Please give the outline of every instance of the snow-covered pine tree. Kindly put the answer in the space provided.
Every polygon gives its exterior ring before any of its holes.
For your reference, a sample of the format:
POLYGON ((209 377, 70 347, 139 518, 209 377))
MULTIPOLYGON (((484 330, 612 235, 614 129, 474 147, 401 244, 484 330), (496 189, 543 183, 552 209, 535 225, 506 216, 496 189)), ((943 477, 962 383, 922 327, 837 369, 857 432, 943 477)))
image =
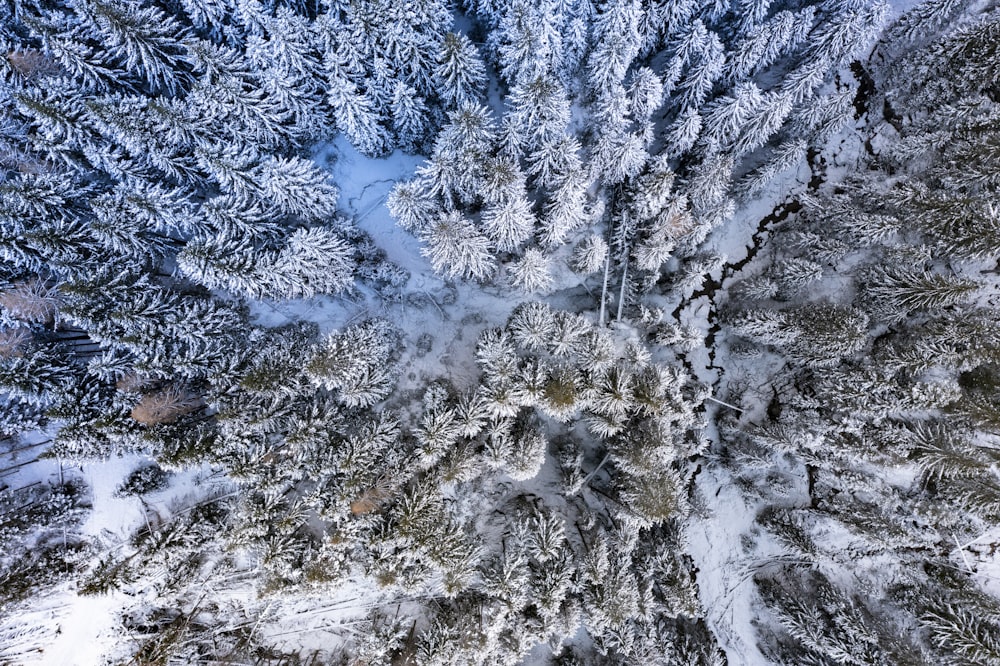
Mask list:
POLYGON ((438 93, 449 107, 458 107, 468 103, 477 102, 484 92, 487 78, 485 68, 475 46, 467 36, 461 33, 449 32, 444 37, 437 55, 437 66, 433 72, 438 85, 438 93))
POLYGON ((396 333, 384 321, 370 320, 335 333, 328 337, 316 350, 306 363, 306 373, 316 385, 338 392, 338 400, 348 406, 369 406, 383 400, 393 388, 394 369, 392 361, 396 333))
POLYGON ((642 38, 639 28, 639 22, 643 11, 638 0, 624 0, 605 4, 595 18, 594 27, 596 43, 588 58, 588 77, 590 85, 599 95, 610 89, 613 84, 622 84, 629 67, 638 54, 642 38))
POLYGON ((482 217, 482 230, 496 249, 502 252, 509 252, 516 251, 521 245, 532 237, 534 231, 536 220, 529 201, 524 198, 513 198, 487 207, 484 211, 482 217))
POLYGON ((416 151, 426 137, 428 126, 428 111, 423 99, 416 93, 415 89, 403 82, 397 82, 393 91, 391 105, 392 123, 396 143, 405 151, 416 151))
POLYGON ((510 91, 511 121, 523 144, 530 146, 540 146, 544 141, 558 138, 564 134, 570 120, 570 103, 565 89, 553 76, 545 74, 539 74, 531 78, 518 81, 510 91))
POLYGON ((185 73, 178 36, 183 30, 173 18, 156 7, 139 7, 116 0, 104 1, 85 0, 72 7, 81 28, 106 49, 107 58, 121 68, 138 71, 141 77, 150 83, 153 88, 173 92, 184 83, 185 73))
POLYGON ((535 177, 540 185, 547 188, 557 187, 567 179, 581 170, 582 166, 579 156, 581 147, 578 140, 570 134, 564 135, 542 141, 537 149, 528 156, 529 163, 528 174, 535 177))
POLYGON ((337 126, 357 149, 364 154, 374 156, 384 155, 389 149, 389 140, 381 123, 384 119, 380 117, 375 106, 353 81, 342 74, 332 72, 327 95, 329 103, 334 110, 337 126))
POLYGON ((518 288, 526 293, 544 293, 552 287, 553 281, 548 260, 540 249, 534 248, 527 249, 522 258, 512 263, 509 267, 511 283, 518 288))
POLYGON ((588 220, 587 195, 588 184, 582 172, 574 172, 565 178, 552 193, 550 200, 546 203, 545 212, 542 221, 542 240, 545 245, 556 246, 565 242, 569 233, 583 225, 588 220))
POLYGON ((417 231, 430 222, 436 210, 436 203, 434 199, 421 184, 419 180, 400 181, 395 185, 387 198, 386 205, 391 215, 402 228, 409 231, 417 231))
POLYGON ((489 249, 489 240, 456 210, 440 215, 421 232, 421 239, 425 244, 421 251, 429 260, 434 269, 451 277, 461 276, 481 280, 487 278, 495 268, 495 261, 489 249))
POLYGON ((353 284, 355 264, 353 250, 341 235, 330 229, 322 227, 299 228, 289 236, 286 243, 279 250, 273 264, 269 268, 271 282, 279 286, 279 292, 284 298, 307 297, 320 293, 333 294, 343 292, 353 284))
POLYGON ((604 239, 598 236, 589 236, 575 248, 573 260, 575 269, 579 272, 585 274, 590 274, 595 273, 603 269, 608 255, 608 246, 604 239))
POLYGON ((502 204, 512 202, 516 199, 525 198, 525 176, 515 160, 503 153, 491 158, 487 158, 483 164, 478 167, 481 172, 481 181, 479 185, 479 194, 487 204, 502 204))
POLYGON ((976 281, 928 272, 911 267, 876 265, 862 272, 859 276, 863 293, 881 308, 886 306, 899 312, 891 317, 904 316, 914 309, 929 309, 944 308, 967 302, 973 299, 980 286, 976 281))

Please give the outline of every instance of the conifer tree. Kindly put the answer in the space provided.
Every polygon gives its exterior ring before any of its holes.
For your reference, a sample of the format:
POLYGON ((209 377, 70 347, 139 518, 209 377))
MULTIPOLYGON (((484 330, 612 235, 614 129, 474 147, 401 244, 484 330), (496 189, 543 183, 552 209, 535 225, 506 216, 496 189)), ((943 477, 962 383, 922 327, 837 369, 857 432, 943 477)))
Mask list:
POLYGON ((489 241, 467 220, 457 211, 440 215, 421 233, 421 237, 426 245, 421 251, 430 261, 434 269, 451 277, 462 276, 474 279, 484 279, 495 269, 495 262, 489 251, 489 241))
POLYGON ((382 400, 392 390, 393 368, 390 362, 394 346, 394 333, 385 322, 371 320, 333 334, 319 347, 308 361, 306 367, 307 374, 314 383, 325 388, 339 391, 338 399, 348 406, 369 406, 382 400))
POLYGON ((549 75, 540 74, 531 78, 520 81, 511 89, 512 122, 523 143, 536 146, 541 145, 545 140, 557 138, 564 133, 570 119, 570 105, 565 91, 559 82, 549 75))
POLYGON ((512 284, 527 293, 539 292, 544 293, 550 289, 553 281, 547 259, 541 251, 535 248, 529 248, 521 259, 511 264, 510 269, 511 280, 512 284))
POLYGON ((402 82, 397 82, 394 88, 391 105, 392 122, 397 144, 404 150, 413 151, 417 149, 425 137, 427 131, 428 119, 427 109, 423 99, 416 92, 413 88, 402 82))
POLYGON ((556 246, 565 242, 568 234, 584 224, 588 218, 587 197, 587 182, 579 171, 568 176, 557 188, 552 194, 550 201, 546 203, 543 220, 542 241, 549 246, 556 246))
POLYGON ((582 167, 578 154, 580 150, 580 143, 572 135, 563 136, 543 141, 536 151, 529 155, 529 174, 536 177, 541 185, 545 187, 557 187, 573 174, 579 172, 582 167))
POLYGON ((881 306, 888 305, 904 314, 915 309, 942 308, 966 302, 973 297, 979 286, 975 281, 931 273, 910 268, 880 265, 872 267, 861 275, 865 295, 881 306))
POLYGON ((329 102, 334 111, 338 127, 358 150, 364 154, 372 156, 381 156, 387 152, 389 143, 380 124, 381 119, 374 104, 351 80, 341 75, 332 75, 328 93, 329 102))
POLYGON ((523 198, 514 198, 487 208, 482 215, 482 229, 496 249, 503 252, 515 251, 532 236, 536 221, 529 202, 523 198))
POLYGON ((606 242, 598 236, 590 236, 578 245, 574 253, 574 267, 580 272, 586 274, 592 274, 603 269, 608 253, 608 247, 606 242))
POLYGON ((113 0, 100 2, 84 1, 73 7, 83 29, 94 39, 102 43, 110 59, 121 67, 136 70, 156 89, 163 89, 171 93, 182 84, 184 72, 176 37, 181 32, 181 27, 170 17, 155 7, 140 8, 113 0))
POLYGON ((516 161, 502 154, 486 160, 480 167, 481 171, 480 193, 485 202, 500 204, 509 203, 524 196, 525 182, 525 177, 516 161))
POLYGON ((478 101, 485 89, 486 77, 485 68, 475 47, 465 34, 450 32, 445 35, 437 55, 438 64, 434 72, 439 88, 439 93, 449 106, 458 107, 468 103, 478 101))
POLYGON ((387 198, 386 205, 396 222, 403 228, 410 231, 416 231, 420 229, 432 219, 437 204, 421 185, 419 181, 411 180, 399 182, 395 185, 387 198))

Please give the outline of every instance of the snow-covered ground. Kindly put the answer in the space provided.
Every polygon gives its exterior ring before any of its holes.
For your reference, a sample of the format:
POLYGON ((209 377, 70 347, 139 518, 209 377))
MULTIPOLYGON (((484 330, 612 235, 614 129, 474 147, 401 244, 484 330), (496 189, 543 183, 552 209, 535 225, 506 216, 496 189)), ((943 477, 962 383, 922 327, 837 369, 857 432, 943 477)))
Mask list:
MULTIPOLYGON (((708 624, 725 650, 730 666, 756 666, 769 663, 757 648, 757 627, 753 624, 761 609, 755 606, 757 595, 752 575, 782 551, 771 540, 758 540, 760 530, 754 530, 754 522, 763 505, 757 505, 735 486, 733 477, 725 467, 707 464, 696 478, 695 492, 700 510, 690 519, 687 531, 700 597, 708 624), (744 541, 753 534, 754 548, 744 548, 744 541)), ((770 182, 754 199, 742 205, 732 219, 710 234, 703 246, 706 252, 725 258, 724 265, 709 277, 720 282, 711 294, 686 301, 680 314, 683 322, 706 332, 715 327, 718 309, 728 297, 727 288, 737 280, 759 273, 770 259, 768 251, 772 225, 782 222, 777 214, 786 206, 827 183, 839 181, 861 162, 865 145, 859 133, 865 122, 849 123, 819 155, 825 167, 819 175, 805 159, 770 182)), ((692 370, 702 383, 722 391, 730 380, 746 378, 753 384, 749 397, 770 398, 766 383, 773 373, 773 360, 766 355, 756 360, 729 360, 724 331, 719 331, 712 348, 713 361, 704 347, 689 357, 692 370)), ((732 407, 717 404, 709 406, 711 421, 732 407)), ((839 75, 850 81, 853 75, 846 69, 839 75)), ((710 425, 706 436, 716 436, 714 427, 710 425)))
MULTIPOLYGON (((514 306, 530 297, 501 287, 448 281, 435 274, 421 253, 421 242, 395 225, 384 203, 393 184, 411 176, 424 158, 397 152, 382 160, 360 156, 343 137, 314 151, 314 160, 328 167, 340 190, 340 206, 409 277, 400 300, 387 301, 365 289, 350 297, 319 297, 281 304, 262 300, 251 305, 255 321, 266 326, 304 319, 316 322, 324 333, 368 317, 384 317, 404 334, 399 391, 421 388, 430 378, 445 377, 462 390, 475 384, 479 373, 474 361, 475 342, 482 329, 504 324, 514 306)), ((686 531, 707 622, 727 654, 730 666, 756 666, 767 663, 756 644, 754 572, 780 549, 765 540, 743 547, 760 507, 746 500, 724 468, 705 465, 697 477, 698 508, 686 531)), ((142 599, 141 591, 135 596, 121 592, 82 597, 65 584, 0 626, 7 636, 17 636, 17 645, 0 647, 0 661, 45 666, 100 666, 123 638, 119 615, 142 599)), ((247 614, 241 620, 274 646, 323 656, 332 644, 356 631, 353 627, 374 603, 392 603, 383 593, 362 584, 341 587, 334 595, 257 600, 253 580, 240 580, 212 591, 222 603, 228 600, 247 614)), ((179 500, 205 495, 211 470, 202 469, 176 474, 167 490, 141 498, 115 496, 115 488, 143 459, 133 456, 67 469, 52 460, 39 461, 2 480, 11 488, 67 474, 80 477, 90 489, 92 509, 80 530, 104 550, 127 548, 128 538, 153 514, 169 515, 179 500)), ((740 272, 725 271, 759 249, 751 245, 762 221, 794 192, 800 192, 811 175, 805 163, 779 178, 706 241, 704 251, 724 258, 724 265, 709 277, 733 280, 757 270, 752 262, 740 272)), ((973 558, 983 585, 1000 592, 1000 560, 991 553, 978 554, 976 541, 955 549, 952 560, 959 566, 970 566, 973 558)), ((710 332, 725 283, 711 294, 685 301, 680 323, 710 332)), ((556 306, 572 308, 579 299, 594 299, 585 281, 558 265, 557 287, 543 298, 556 306)), ((709 349, 702 348, 687 355, 690 368, 704 385, 717 387, 728 365, 724 356, 709 357, 709 349)), ((864 145, 847 131, 845 140, 827 155, 828 178, 838 179, 856 164, 864 145)), ((542 495, 550 490, 555 473, 550 462, 530 488, 542 495)), ((900 13, 917 4, 915 0, 893 0, 893 12, 900 13)), ((998 534, 989 532, 977 542, 993 543, 998 534)), ((491 89, 493 106, 501 108, 495 84, 491 89)), ((756 241, 765 245, 769 236, 764 232, 756 241)), ((754 376, 753 366, 741 370, 754 376)), ((714 350, 724 355, 724 344, 714 350)), ((714 406, 713 414, 726 407, 714 406)))

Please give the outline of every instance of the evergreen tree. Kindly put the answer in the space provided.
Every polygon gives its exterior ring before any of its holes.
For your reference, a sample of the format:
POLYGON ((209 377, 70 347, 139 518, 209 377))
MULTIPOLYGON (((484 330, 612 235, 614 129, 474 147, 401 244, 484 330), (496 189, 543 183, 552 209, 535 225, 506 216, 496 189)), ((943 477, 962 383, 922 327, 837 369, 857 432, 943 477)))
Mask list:
POLYGON ((683 110, 689 110, 700 106, 706 99, 716 80, 722 73, 725 61, 725 50, 721 41, 715 33, 709 31, 707 36, 697 42, 697 46, 693 50, 693 61, 692 65, 683 76, 678 84, 678 106, 683 110))
POLYGON ((410 231, 416 231, 422 228, 432 219, 436 204, 434 200, 421 185, 419 181, 401 181, 394 186, 387 199, 386 205, 390 213, 399 225, 403 228, 410 231))
POLYGON ((503 252, 515 251, 532 236, 536 221, 529 202, 523 198, 515 198, 487 208, 482 215, 482 227, 484 232, 496 249, 503 252))
POLYGON ((577 271, 586 274, 592 274, 603 269, 608 253, 608 247, 606 242, 598 236, 590 236, 578 245, 574 253, 574 265, 577 271))
POLYGON ((638 175, 642 170, 648 159, 645 143, 641 137, 630 133, 607 132, 601 136, 595 148, 593 167, 595 176, 601 178, 605 183, 613 185, 638 175))
POLYGON ((510 95, 512 125, 525 145, 538 146, 548 139, 554 139, 563 135, 570 120, 570 105, 566 92, 560 83, 549 75, 540 74, 532 78, 521 80, 512 87, 510 95))
POLYGON ((674 156, 680 155, 691 149, 698 140, 704 125, 704 121, 700 113, 695 109, 689 107, 681 112, 668 129, 665 136, 666 149, 669 155, 674 156))
POLYGON ((524 198, 525 177, 516 161, 504 155, 500 155, 488 159, 480 166, 481 172, 480 194, 487 203, 502 204, 509 203, 513 204, 515 199, 524 198))
POLYGON ((126 70, 138 70, 143 78, 154 88, 173 92, 184 82, 183 78, 185 74, 177 38, 183 31, 174 19, 155 7, 138 7, 113 0, 107 1, 88 0, 77 4, 73 8, 81 28, 93 39, 101 43, 110 60, 126 70))
POLYGON ((328 176, 312 163, 306 160, 290 158, 286 159, 270 158, 259 165, 258 170, 254 175, 262 196, 272 203, 282 212, 313 221, 323 220, 335 214, 338 189, 328 181, 328 176))
POLYGON ((588 218, 587 199, 587 183, 581 173, 577 172, 566 178, 552 194, 550 201, 545 205, 545 214, 542 221, 542 239, 545 244, 551 246, 559 245, 565 242, 568 234, 585 223, 588 218))
POLYGON ((974 281, 935 274, 906 267, 876 265, 860 274, 864 294, 881 308, 887 306, 898 311, 903 316, 913 309, 943 308, 970 301, 980 286, 974 281))
POLYGON ((934 644, 950 653, 957 653, 965 663, 1000 664, 1000 640, 996 623, 987 618, 979 617, 968 609, 960 606, 946 605, 929 611, 921 617, 921 623, 929 631, 934 644))
POLYGON ((873 2, 870 6, 849 2, 834 2, 824 7, 831 15, 828 21, 820 21, 810 33, 809 51, 819 59, 846 62, 851 60, 866 46, 872 41, 885 22, 889 11, 889 4, 881 2, 873 2))
POLYGON ((305 371, 314 383, 327 389, 338 391, 338 399, 348 406, 369 406, 383 400, 392 389, 394 368, 390 362, 395 347, 395 333, 383 321, 371 320, 330 335, 319 347, 307 362, 305 371))
POLYGON ((426 245, 420 252, 429 259, 434 269, 451 277, 461 276, 476 279, 484 279, 494 270, 495 263, 488 246, 489 240, 477 231, 475 227, 458 212, 455 211, 441 215, 422 232, 421 238, 426 245))
POLYGON ((306 297, 321 293, 339 293, 352 286, 355 263, 352 249, 338 233, 322 227, 296 229, 280 250, 272 266, 270 280, 281 286, 281 291, 285 297, 306 297))
POLYGON ((485 68, 474 45, 465 34, 450 32, 445 35, 437 55, 438 64, 434 71, 440 95, 449 106, 456 107, 469 103, 478 101, 485 91, 486 77, 485 68))
POLYGON ((21 350, 18 354, 4 357, 0 366, 0 386, 10 400, 40 407, 48 406, 60 398, 75 382, 78 371, 55 349, 32 345, 35 347, 21 350))
POLYGON ((595 20, 594 31, 597 42, 588 59, 589 81, 591 85, 598 94, 607 90, 613 84, 621 84, 629 67, 637 55, 641 44, 641 34, 639 30, 639 22, 642 12, 639 1, 628 1, 607 3, 595 20))
POLYGON ((639 122, 647 122, 664 102, 664 85, 654 71, 648 68, 640 68, 633 76, 628 91, 630 102, 630 115, 639 122))
POLYGON ((529 248, 521 259, 511 264, 510 269, 511 283, 526 293, 545 292, 551 288, 553 281, 547 259, 541 251, 534 248, 529 248))
POLYGON ((414 151, 420 146, 427 132, 428 119, 427 109, 423 99, 416 92, 413 88, 402 82, 397 82, 394 89, 391 103, 392 123, 398 145, 405 151, 414 151))
POLYGON ((573 174, 579 172, 582 167, 578 154, 580 150, 580 143, 572 135, 564 135, 560 137, 543 141, 536 151, 529 155, 529 165, 528 173, 537 178, 538 183, 544 187, 557 187, 573 174))
POLYGON ((382 156, 388 151, 389 143, 385 131, 380 124, 382 120, 375 105, 350 79, 338 74, 332 74, 330 80, 328 100, 334 111, 338 127, 358 150, 364 154, 372 156, 382 156))

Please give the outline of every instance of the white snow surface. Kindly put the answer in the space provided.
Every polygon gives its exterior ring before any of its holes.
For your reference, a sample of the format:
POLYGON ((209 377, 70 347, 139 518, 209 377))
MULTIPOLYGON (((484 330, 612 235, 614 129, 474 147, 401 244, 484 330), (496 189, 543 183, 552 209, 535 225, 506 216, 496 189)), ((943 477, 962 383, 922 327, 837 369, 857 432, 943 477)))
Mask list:
POLYGON ((754 666, 768 663, 758 649, 752 620, 758 612, 753 606, 755 588, 752 576, 767 559, 758 549, 753 555, 741 551, 740 536, 749 532, 761 507, 749 502, 733 483, 730 475, 724 469, 702 470, 698 480, 698 491, 709 514, 704 517, 694 515, 688 529, 689 553, 695 560, 697 569, 696 578, 707 624, 714 630, 721 648, 726 652, 729 666, 754 666))
MULTIPOLYGON (((0 618, 0 631, 11 644, 0 646, 0 663, 18 663, 42 666, 86 666, 103 664, 102 656, 114 643, 117 634, 114 626, 120 609, 128 599, 122 593, 87 597, 77 595, 69 583, 60 586, 47 595, 34 597, 29 605, 19 609, 16 617, 0 618)), ((68 465, 53 459, 39 459, 2 480, 11 489, 25 488, 37 482, 55 483, 76 478, 83 480, 91 494, 90 501, 93 507, 80 527, 83 536, 107 543, 124 541, 141 518, 141 514, 132 504, 134 498, 118 499, 112 494, 128 472, 135 467, 139 458, 135 456, 110 460, 81 467, 68 465)), ((31 451, 27 461, 41 452, 42 448, 26 450, 31 445, 45 441, 50 437, 45 433, 37 432, 23 435, 15 446, 25 454, 5 454, 10 461, 19 462, 31 451)))
MULTIPOLYGON (((708 466, 697 475, 695 489, 700 499, 701 510, 692 516, 687 527, 688 553, 694 561, 700 598, 708 624, 726 653, 729 666, 760 666, 770 663, 759 650, 755 619, 761 611, 752 574, 783 554, 781 548, 754 526, 754 520, 762 507, 744 496, 735 485, 729 472, 718 466, 708 466), (752 537, 754 548, 746 551, 740 546, 744 537, 752 537)), ((754 200, 741 206, 732 219, 711 233, 703 247, 705 252, 725 257, 727 266, 737 264, 747 256, 758 224, 778 206, 807 192, 806 185, 812 176, 810 166, 804 162, 773 180, 754 200)), ((710 367, 708 351, 704 346, 689 356, 694 374, 706 385, 722 389, 726 379, 746 379, 751 393, 756 390, 766 406, 768 382, 776 370, 774 358, 767 353, 755 360, 728 361, 724 330, 715 342, 716 358, 710 367)), ((826 161, 825 181, 837 182, 862 160, 864 145, 855 122, 830 141, 822 156, 826 161)), ((711 326, 707 316, 712 308, 708 297, 702 297, 691 302, 681 313, 682 322, 707 332, 711 326)), ((771 232, 765 232, 759 240, 765 250, 726 281, 714 296, 719 299, 726 298, 726 287, 737 280, 759 272, 759 265, 769 259, 766 248, 771 232)), ((840 296, 836 280, 832 286, 825 279, 817 285, 830 291, 821 295, 836 301, 840 296)), ((728 407, 712 404, 710 414, 716 416, 728 407)), ((710 427, 705 436, 716 438, 715 429, 710 427)), ((850 79, 851 73, 845 70, 841 75, 850 79)), ((743 409, 752 409, 754 405, 744 404, 743 409)))

